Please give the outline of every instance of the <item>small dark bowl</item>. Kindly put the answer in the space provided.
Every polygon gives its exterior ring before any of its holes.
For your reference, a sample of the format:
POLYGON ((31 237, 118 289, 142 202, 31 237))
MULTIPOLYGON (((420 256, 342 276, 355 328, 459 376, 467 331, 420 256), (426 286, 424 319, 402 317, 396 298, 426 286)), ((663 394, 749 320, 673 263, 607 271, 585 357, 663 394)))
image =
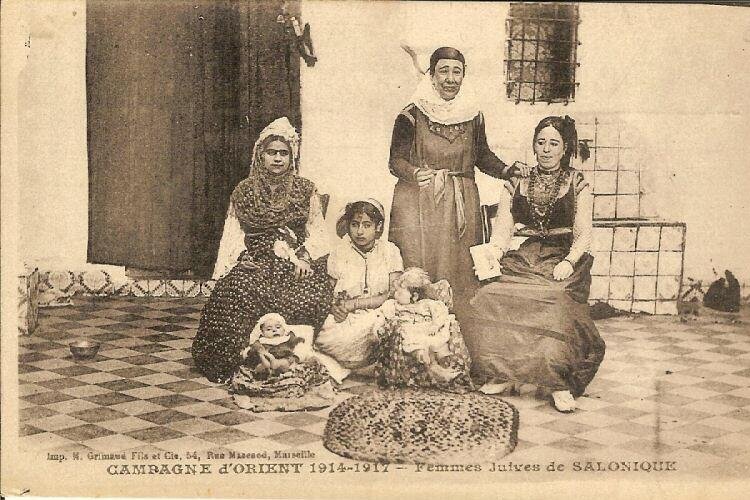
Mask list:
POLYGON ((100 347, 99 343, 87 340, 78 340, 69 344, 69 346, 71 353, 76 360, 85 360, 95 357, 100 347))

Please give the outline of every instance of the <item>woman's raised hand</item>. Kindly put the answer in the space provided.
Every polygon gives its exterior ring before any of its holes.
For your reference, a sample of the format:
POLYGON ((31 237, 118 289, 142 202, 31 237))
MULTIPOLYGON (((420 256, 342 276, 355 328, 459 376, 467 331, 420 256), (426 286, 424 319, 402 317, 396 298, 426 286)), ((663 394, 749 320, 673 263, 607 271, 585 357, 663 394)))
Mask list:
POLYGON ((574 270, 572 264, 567 260, 563 260, 554 267, 553 272, 553 278, 558 281, 564 280, 570 277, 574 270))
MULTIPOLYGON (((516 169, 517 175, 523 177, 527 177, 530 175, 531 167, 520 161, 515 161, 510 169, 516 169)), ((512 172, 513 176, 516 174, 512 172)))
POLYGON ((299 280, 312 276, 313 271, 309 263, 303 260, 299 260, 295 265, 295 277, 299 280))

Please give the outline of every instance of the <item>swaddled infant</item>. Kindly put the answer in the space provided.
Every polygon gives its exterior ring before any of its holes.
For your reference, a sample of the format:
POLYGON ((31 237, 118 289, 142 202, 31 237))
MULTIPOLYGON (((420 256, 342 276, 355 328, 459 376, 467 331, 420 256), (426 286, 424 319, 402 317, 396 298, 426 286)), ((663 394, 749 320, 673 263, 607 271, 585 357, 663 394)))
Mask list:
POLYGON ((277 313, 269 313, 260 318, 249 336, 249 345, 242 352, 245 366, 250 367, 258 380, 265 380, 270 375, 281 375, 291 370, 296 364, 316 361, 324 366, 331 377, 340 384, 346 375, 346 370, 330 357, 316 351, 312 347, 313 327, 305 325, 298 325, 288 326, 283 316, 277 313), (296 330, 297 335, 290 329, 296 330))
POLYGON ((266 379, 270 375, 279 375, 287 372, 296 364, 300 362, 300 358, 295 352, 295 347, 299 344, 304 342, 303 338, 297 336, 289 330, 283 317, 276 313, 270 313, 261 317, 250 335, 249 345, 242 353, 245 365, 251 367, 255 376, 259 379, 266 379))
POLYGON ((420 290, 431 283, 426 272, 418 268, 409 268, 400 276, 395 284, 394 298, 385 302, 381 309, 386 318, 397 320, 400 325, 403 351, 410 354, 426 367, 432 377, 447 382, 458 376, 459 372, 440 366, 439 361, 451 354, 449 346, 451 317, 447 305, 441 301, 422 297, 420 290))

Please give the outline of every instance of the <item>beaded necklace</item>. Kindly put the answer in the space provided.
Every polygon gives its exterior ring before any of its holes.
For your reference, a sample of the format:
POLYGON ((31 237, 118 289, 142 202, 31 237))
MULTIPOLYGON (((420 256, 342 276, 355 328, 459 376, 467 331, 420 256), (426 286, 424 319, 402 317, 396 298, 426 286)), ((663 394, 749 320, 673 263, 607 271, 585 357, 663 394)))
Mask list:
POLYGON ((528 189, 528 200, 532 208, 531 213, 533 219, 540 231, 545 237, 548 233, 548 227, 553 205, 557 200, 557 196, 561 189, 566 178, 565 174, 561 168, 550 174, 541 174, 538 168, 533 168, 530 174, 528 189))

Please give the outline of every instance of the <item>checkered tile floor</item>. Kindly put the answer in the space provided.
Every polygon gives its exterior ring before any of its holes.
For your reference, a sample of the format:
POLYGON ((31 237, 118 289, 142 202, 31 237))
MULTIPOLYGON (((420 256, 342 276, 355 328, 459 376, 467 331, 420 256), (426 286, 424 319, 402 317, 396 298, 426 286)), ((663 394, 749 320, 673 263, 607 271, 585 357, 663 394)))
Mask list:
MULTIPOLYGON (((93 298, 77 300, 75 307, 41 309, 39 326, 32 336, 21 338, 19 356, 21 448, 53 451, 87 448, 98 451, 205 451, 312 450, 318 459, 340 459, 323 448, 321 438, 329 410, 292 413, 272 412, 256 414, 235 408, 224 387, 209 383, 194 367, 189 350, 205 299, 93 298), (97 357, 80 363, 71 358, 67 344, 77 338, 89 338, 103 343, 97 357)), ((744 477, 750 472, 750 314, 746 310, 737 318, 714 316, 681 321, 673 317, 642 317, 618 318, 597 322, 607 345, 607 357, 574 414, 560 414, 526 388, 520 396, 506 398, 520 409, 519 445, 509 458, 514 461, 633 460, 676 460, 680 470, 744 477)), ((377 390, 370 382, 358 380, 345 382, 340 397, 377 390)))

